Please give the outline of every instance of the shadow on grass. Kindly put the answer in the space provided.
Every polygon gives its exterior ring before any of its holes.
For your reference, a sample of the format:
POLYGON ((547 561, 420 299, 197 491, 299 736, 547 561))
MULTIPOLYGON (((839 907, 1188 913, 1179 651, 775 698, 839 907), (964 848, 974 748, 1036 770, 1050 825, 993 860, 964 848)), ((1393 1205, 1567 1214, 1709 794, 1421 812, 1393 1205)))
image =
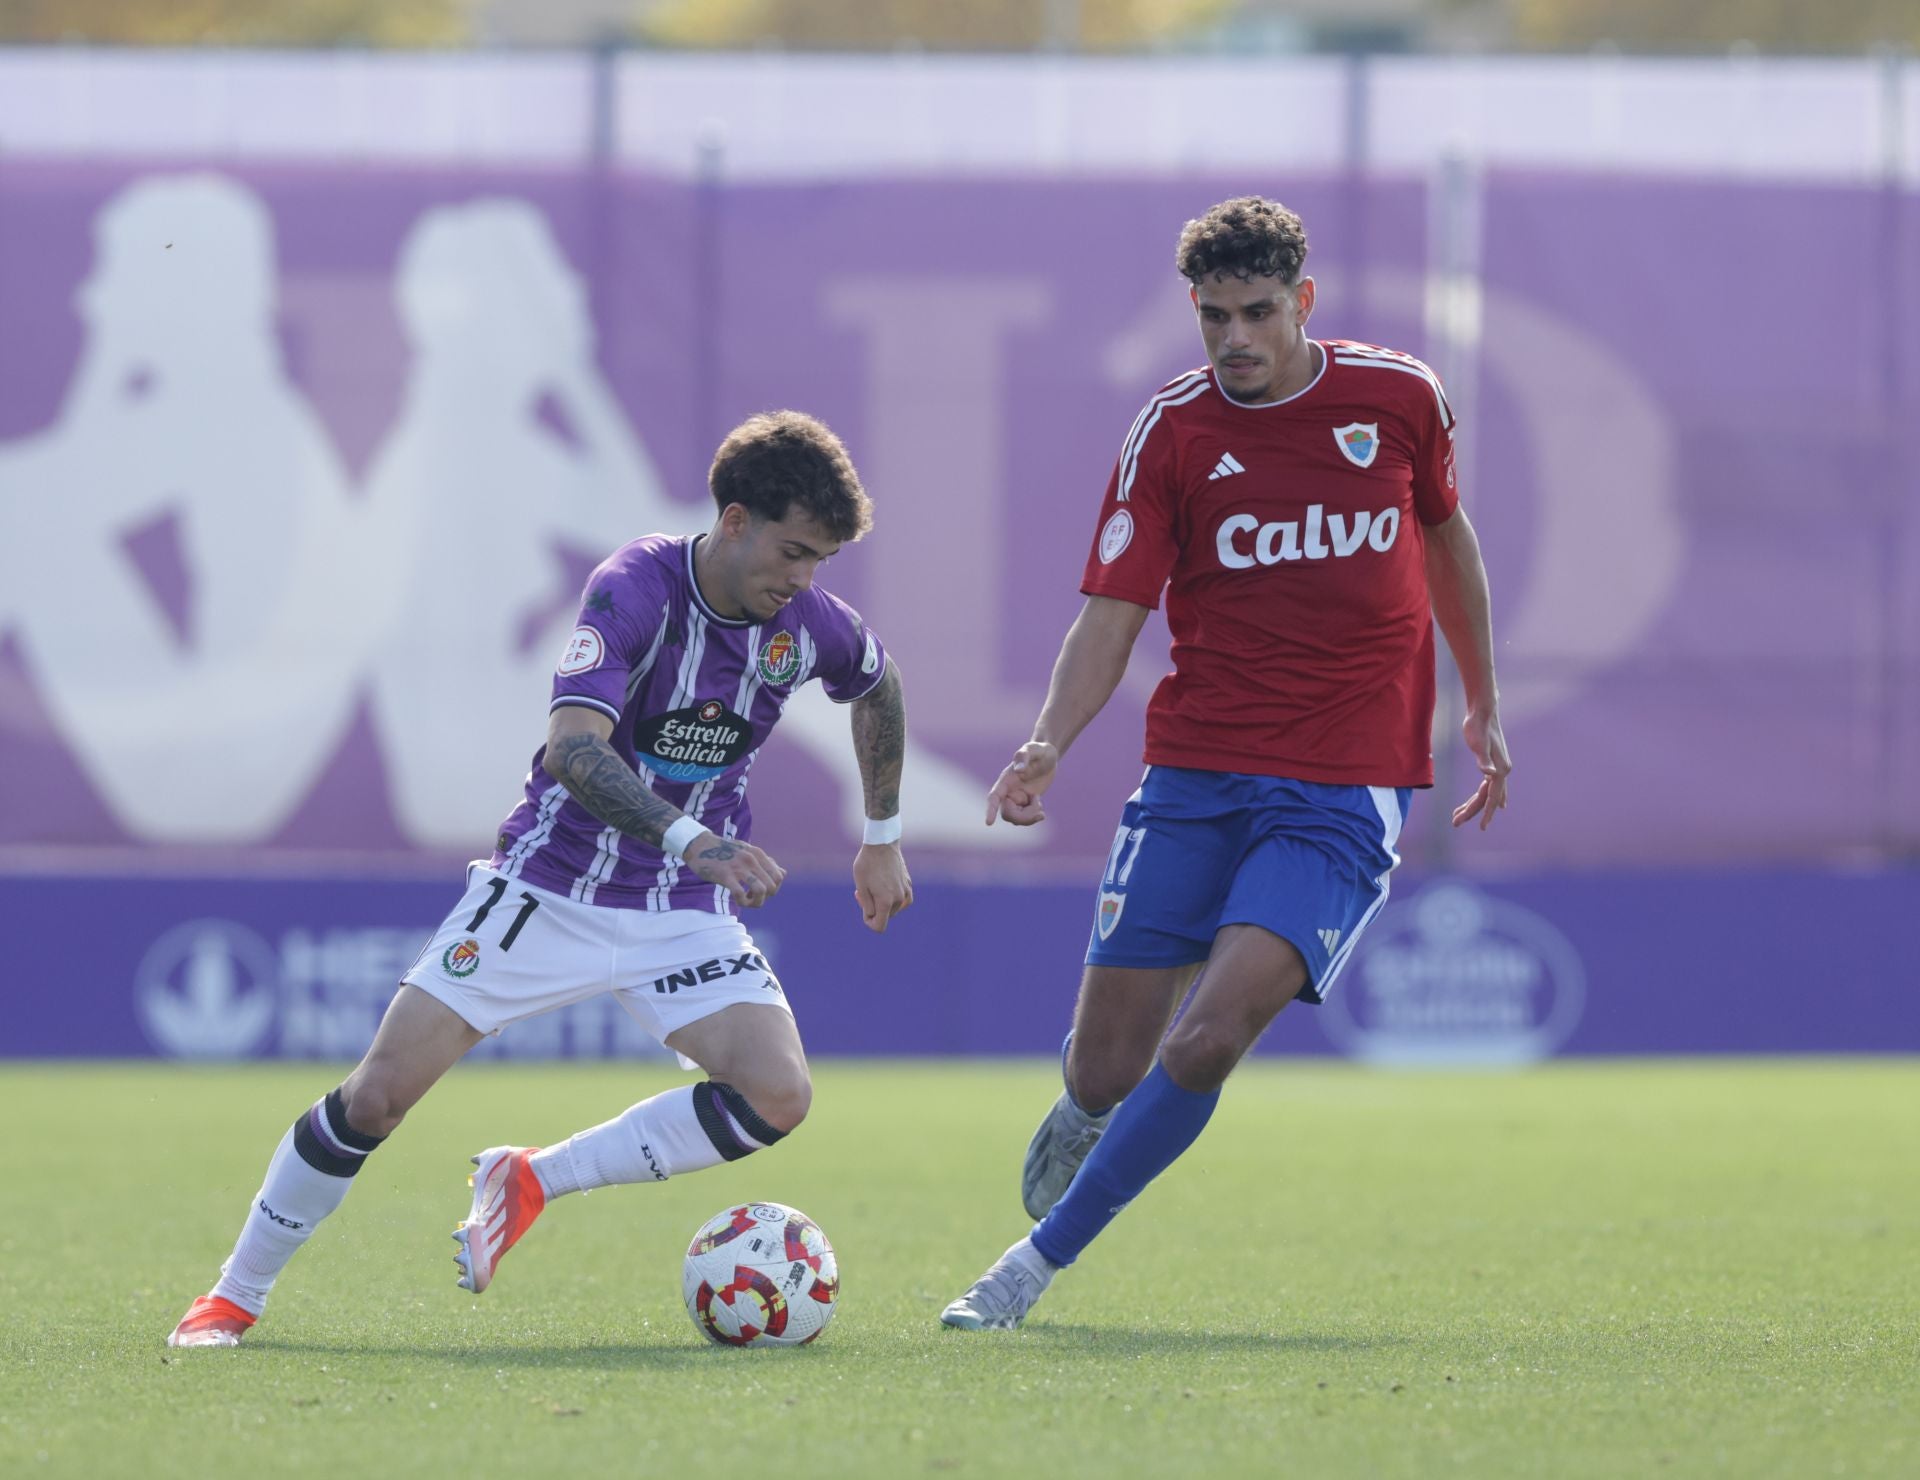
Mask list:
MULTIPOLYGON (((702 1344, 628 1343, 541 1344, 537 1342, 436 1345, 429 1339, 406 1343, 277 1339, 257 1336, 246 1343, 249 1350, 287 1357, 326 1356, 429 1362, 488 1368, 557 1368, 617 1371, 650 1370, 666 1372, 724 1361, 780 1360, 783 1352, 804 1361, 835 1353, 848 1357, 900 1355, 897 1340, 868 1343, 831 1339, 818 1349, 768 1348, 732 1351, 702 1344)), ((1138 1329, 1045 1321, 1008 1333, 966 1333, 940 1328, 926 1333, 929 1344, 952 1351, 1032 1355, 1037 1348, 1107 1357, 1171 1353, 1306 1353, 1382 1351, 1407 1344, 1402 1336, 1365 1337, 1308 1331, 1269 1332, 1138 1329)))
MULTIPOLYGON (((283 1357, 348 1357, 363 1360, 391 1359, 413 1363, 439 1363, 486 1368, 557 1368, 618 1371, 648 1370, 670 1371, 727 1358, 725 1351, 711 1346, 617 1343, 540 1344, 532 1340, 518 1344, 438 1345, 429 1340, 406 1343, 253 1338, 245 1344, 248 1349, 283 1357)), ((739 1360, 764 1360, 787 1348, 767 1348, 731 1354, 739 1360)))
MULTIPOLYGON (((1013 1334, 1016 1339, 1105 1353, 1200 1352, 1358 1352, 1388 1349, 1406 1344, 1403 1337, 1391 1335, 1365 1337, 1307 1331, 1255 1332, 1240 1331, 1222 1332, 1152 1328, 1131 1329, 1066 1322, 1039 1322, 1013 1334)), ((987 1339, 1000 1339, 998 1332, 987 1339)))

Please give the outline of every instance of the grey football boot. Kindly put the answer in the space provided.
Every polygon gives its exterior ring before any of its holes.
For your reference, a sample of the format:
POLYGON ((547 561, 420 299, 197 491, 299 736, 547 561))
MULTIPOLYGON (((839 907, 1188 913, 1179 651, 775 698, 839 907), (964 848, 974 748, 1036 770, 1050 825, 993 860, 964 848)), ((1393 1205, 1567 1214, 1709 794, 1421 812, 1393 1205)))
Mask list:
POLYGON ((1022 1177, 1022 1201, 1028 1215, 1037 1221, 1043 1218, 1061 1198, 1112 1118, 1112 1108, 1096 1116, 1085 1113, 1064 1090, 1037 1128, 1026 1151, 1022 1177))
POLYGON ((946 1307, 940 1318, 944 1325, 966 1330, 1017 1329, 1048 1287, 1057 1269, 1038 1252, 1029 1238, 1021 1238, 967 1292, 946 1307))

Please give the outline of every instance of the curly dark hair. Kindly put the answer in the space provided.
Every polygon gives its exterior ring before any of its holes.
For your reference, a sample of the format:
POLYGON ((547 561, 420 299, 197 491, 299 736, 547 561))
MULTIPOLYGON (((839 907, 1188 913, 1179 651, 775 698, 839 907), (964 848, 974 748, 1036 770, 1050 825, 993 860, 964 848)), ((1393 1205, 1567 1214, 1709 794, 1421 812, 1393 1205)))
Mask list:
POLYGON ((719 446, 709 472, 709 487, 720 510, 738 502, 759 520, 780 521, 796 503, 835 539, 845 544, 857 540, 872 527, 871 504, 844 444, 824 423, 805 413, 785 410, 756 414, 737 426, 719 446))
POLYGON ((1298 281, 1308 250, 1307 233, 1298 214, 1276 201, 1256 196, 1232 198, 1214 206, 1202 217, 1187 221, 1175 249, 1178 271, 1196 287, 1205 279, 1228 274, 1247 281, 1256 276, 1277 276, 1290 286, 1298 281))

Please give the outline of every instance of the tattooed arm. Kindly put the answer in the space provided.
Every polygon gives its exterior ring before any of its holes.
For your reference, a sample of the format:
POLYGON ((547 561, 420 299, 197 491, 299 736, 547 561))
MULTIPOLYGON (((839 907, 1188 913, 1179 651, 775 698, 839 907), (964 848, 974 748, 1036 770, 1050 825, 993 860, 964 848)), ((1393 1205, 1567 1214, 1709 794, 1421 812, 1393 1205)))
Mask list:
POLYGON ((851 705, 853 742, 862 779, 866 817, 880 821, 894 817, 899 812, 899 788, 905 748, 905 717, 903 692, 898 670, 889 658, 887 668, 879 684, 851 705))
MULTIPOLYGON (((645 786, 633 766, 621 758, 610 743, 613 723, 597 710, 571 703, 551 711, 543 768, 588 812, 617 831, 657 848, 669 828, 686 814, 645 786)), ((786 873, 767 853, 739 839, 722 839, 707 831, 689 844, 684 860, 699 877, 728 889, 739 905, 761 905, 777 891, 786 873)))
MULTIPOLYGON (((889 820, 899 812, 899 792, 905 749, 905 718, 903 692, 898 670, 890 659, 880 683, 852 704, 853 743, 862 779, 866 817, 875 820, 889 820)), ((883 844, 863 844, 854 864, 856 895, 867 927, 883 934, 891 918, 913 902, 912 886, 898 842, 883 844)))

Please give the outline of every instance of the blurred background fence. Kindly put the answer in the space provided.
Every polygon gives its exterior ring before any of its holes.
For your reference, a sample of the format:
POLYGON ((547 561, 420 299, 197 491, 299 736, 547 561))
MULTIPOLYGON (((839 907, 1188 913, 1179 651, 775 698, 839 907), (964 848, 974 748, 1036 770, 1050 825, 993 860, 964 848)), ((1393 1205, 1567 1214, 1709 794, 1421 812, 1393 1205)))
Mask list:
MULTIPOLYGON (((877 530, 825 576, 887 637, 906 677, 914 743, 904 801, 921 902, 882 943, 861 939, 843 880, 860 809, 842 711, 799 704, 755 773, 756 837, 801 875, 761 920, 816 1051, 1033 1052, 1058 1042, 1115 810, 1137 776, 1141 709, 1166 660, 1157 618, 1118 697, 1079 746, 1038 833, 980 828, 981 792, 1038 710, 1112 456, 1143 397, 1201 357, 1171 248, 1181 222, 1228 194, 1269 193, 1303 212, 1321 292, 1315 332, 1405 347, 1441 370, 1462 413, 1463 483, 1490 565, 1516 800, 1491 833, 1452 834, 1444 814, 1472 785, 1447 706, 1435 722, 1441 786, 1415 803, 1400 907, 1358 951, 1339 1000, 1275 1046, 1388 1059, 1525 1059, 1545 1053, 1920 1048, 1920 988, 1901 929, 1920 904, 1920 288, 1920 67, 1902 59, 1284 58, 142 52, 0 51, 0 898, 13 959, 0 1053, 350 1054, 510 804, 542 731, 548 676, 590 564, 635 533, 704 528, 710 449, 742 414, 799 404, 844 434, 877 501, 877 530)), ((490 1053, 634 1052, 618 1015, 591 1010, 504 1038, 490 1053)))

